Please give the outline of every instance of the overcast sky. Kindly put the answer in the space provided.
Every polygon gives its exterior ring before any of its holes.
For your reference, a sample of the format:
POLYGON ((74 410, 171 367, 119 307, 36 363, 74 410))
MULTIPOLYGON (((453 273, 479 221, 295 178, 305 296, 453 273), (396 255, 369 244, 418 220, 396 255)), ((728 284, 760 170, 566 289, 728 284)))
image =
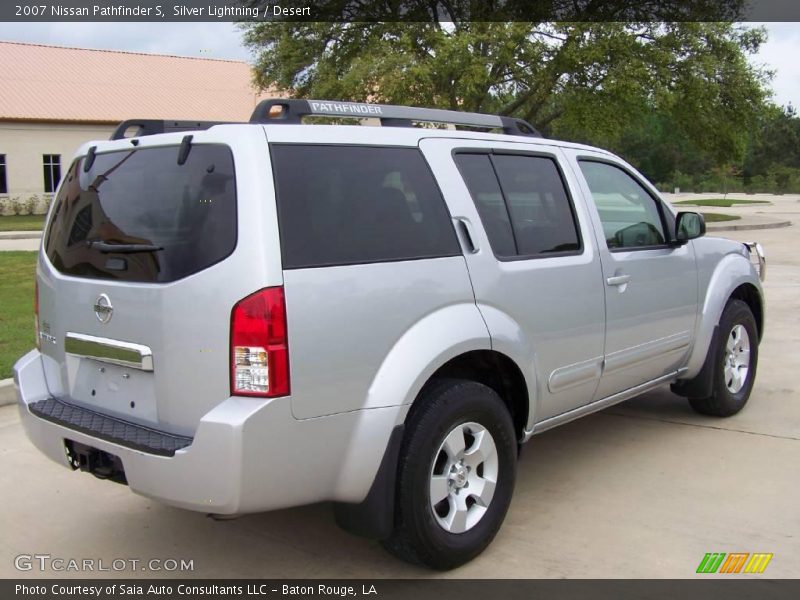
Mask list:
MULTIPOLYGON (((81 47, 168 54, 249 61, 251 57, 241 43, 241 32, 231 23, 5 23, 0 23, 0 40, 81 47)), ((800 22, 765 23, 769 33, 769 40, 752 60, 758 64, 763 64, 776 72, 772 84, 775 102, 784 105, 791 102, 796 108, 800 103, 800 22)))

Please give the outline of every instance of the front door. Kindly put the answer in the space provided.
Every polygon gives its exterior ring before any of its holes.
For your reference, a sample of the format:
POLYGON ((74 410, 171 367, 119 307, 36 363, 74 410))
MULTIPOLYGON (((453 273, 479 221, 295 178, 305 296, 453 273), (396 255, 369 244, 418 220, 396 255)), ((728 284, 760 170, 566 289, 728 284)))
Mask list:
POLYGON ((572 151, 583 180, 584 193, 589 198, 598 239, 605 288, 606 322, 605 357, 601 381, 594 398, 601 399, 673 372, 684 364, 692 341, 697 312, 697 277, 695 257, 691 243, 678 246, 670 243, 673 216, 666 206, 623 164, 608 160, 606 156, 572 151))

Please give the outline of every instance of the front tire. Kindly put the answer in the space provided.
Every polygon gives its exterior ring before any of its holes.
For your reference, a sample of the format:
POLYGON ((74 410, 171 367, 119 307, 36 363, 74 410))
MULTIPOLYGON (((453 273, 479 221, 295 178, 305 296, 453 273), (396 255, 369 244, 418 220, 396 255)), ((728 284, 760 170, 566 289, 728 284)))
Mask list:
POLYGON ((493 389, 479 383, 462 380, 441 380, 424 390, 407 424, 399 462, 395 526, 391 537, 382 543, 388 550, 403 560, 441 570, 451 569, 467 562, 479 554, 488 546, 501 526, 511 500, 516 476, 517 445, 512 421, 504 402, 493 389))
POLYGON ((754 382, 758 359, 758 330, 752 311, 746 303, 736 298, 728 302, 720 319, 719 330, 720 339, 714 359, 714 378, 711 395, 706 398, 690 398, 689 402, 693 409, 701 414, 724 417, 738 413, 747 404, 754 382))

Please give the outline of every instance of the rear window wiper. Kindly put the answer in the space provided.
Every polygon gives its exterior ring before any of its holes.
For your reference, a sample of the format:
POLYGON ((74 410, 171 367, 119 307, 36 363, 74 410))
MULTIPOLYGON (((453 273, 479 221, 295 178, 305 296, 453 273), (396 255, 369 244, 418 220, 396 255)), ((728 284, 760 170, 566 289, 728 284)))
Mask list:
POLYGON ((128 253, 151 252, 163 250, 163 247, 149 244, 113 244, 98 240, 87 241, 87 247, 98 250, 102 253, 128 253))

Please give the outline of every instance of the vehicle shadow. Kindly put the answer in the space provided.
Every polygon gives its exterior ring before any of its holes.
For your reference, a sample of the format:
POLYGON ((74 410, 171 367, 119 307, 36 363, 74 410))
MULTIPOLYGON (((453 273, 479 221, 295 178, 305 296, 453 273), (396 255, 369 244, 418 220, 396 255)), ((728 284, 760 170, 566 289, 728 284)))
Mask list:
MULTIPOLYGON (((331 504, 321 504, 219 520, 138 499, 138 509, 117 519, 115 528, 121 528, 130 542, 133 530, 137 554, 144 556, 161 556, 165 551, 194 559, 194 571, 181 576, 211 577, 308 578, 532 577, 562 576, 563 561, 554 560, 554 543, 564 548, 563 536, 571 530, 563 524, 576 522, 574 513, 584 511, 580 498, 599 507, 604 504, 603 489, 618 501, 620 488, 632 491, 640 484, 635 472, 648 472, 647 462, 672 445, 669 430, 647 421, 651 420, 687 418, 690 412, 685 401, 666 390, 658 390, 631 402, 631 406, 615 407, 539 435, 522 449, 514 499, 506 522, 497 539, 482 556, 461 568, 442 574, 400 562, 383 550, 379 543, 353 536, 336 527, 331 504), (626 418, 643 414, 647 420, 626 418), (552 528, 560 522, 560 530, 552 528)), ((609 508, 612 513, 619 510, 619 505, 609 508)))
MULTIPOLYGON (((471 578, 562 577, 585 573, 608 577, 626 565, 618 555, 603 573, 607 540, 637 538, 690 501, 691 495, 675 495, 675 485, 685 492, 699 474, 682 466, 707 449, 695 439, 699 428, 676 426, 674 421, 691 418, 686 401, 660 389, 622 406, 615 407, 536 436, 522 448, 515 494, 505 523, 493 544, 483 554, 461 568, 442 574, 401 562, 384 551, 379 543, 350 535, 336 527, 331 504, 319 504, 223 520, 166 506, 130 493, 130 489, 65 470, 33 453, 14 469, 46 469, 47 486, 55 496, 60 512, 46 517, 29 542, 43 547, 49 554, 73 557, 134 558, 144 567, 150 558, 192 560, 192 570, 180 571, 131 570, 93 573, 89 576, 245 578, 370 578, 466 577, 471 578), (585 565, 575 559, 588 547, 594 559, 585 565)), ((10 537, 23 539, 26 529, 12 525, 10 537)), ((58 573, 58 576, 79 577, 87 573, 58 573)), ((32 493, 21 489, 19 501, 32 493)))

